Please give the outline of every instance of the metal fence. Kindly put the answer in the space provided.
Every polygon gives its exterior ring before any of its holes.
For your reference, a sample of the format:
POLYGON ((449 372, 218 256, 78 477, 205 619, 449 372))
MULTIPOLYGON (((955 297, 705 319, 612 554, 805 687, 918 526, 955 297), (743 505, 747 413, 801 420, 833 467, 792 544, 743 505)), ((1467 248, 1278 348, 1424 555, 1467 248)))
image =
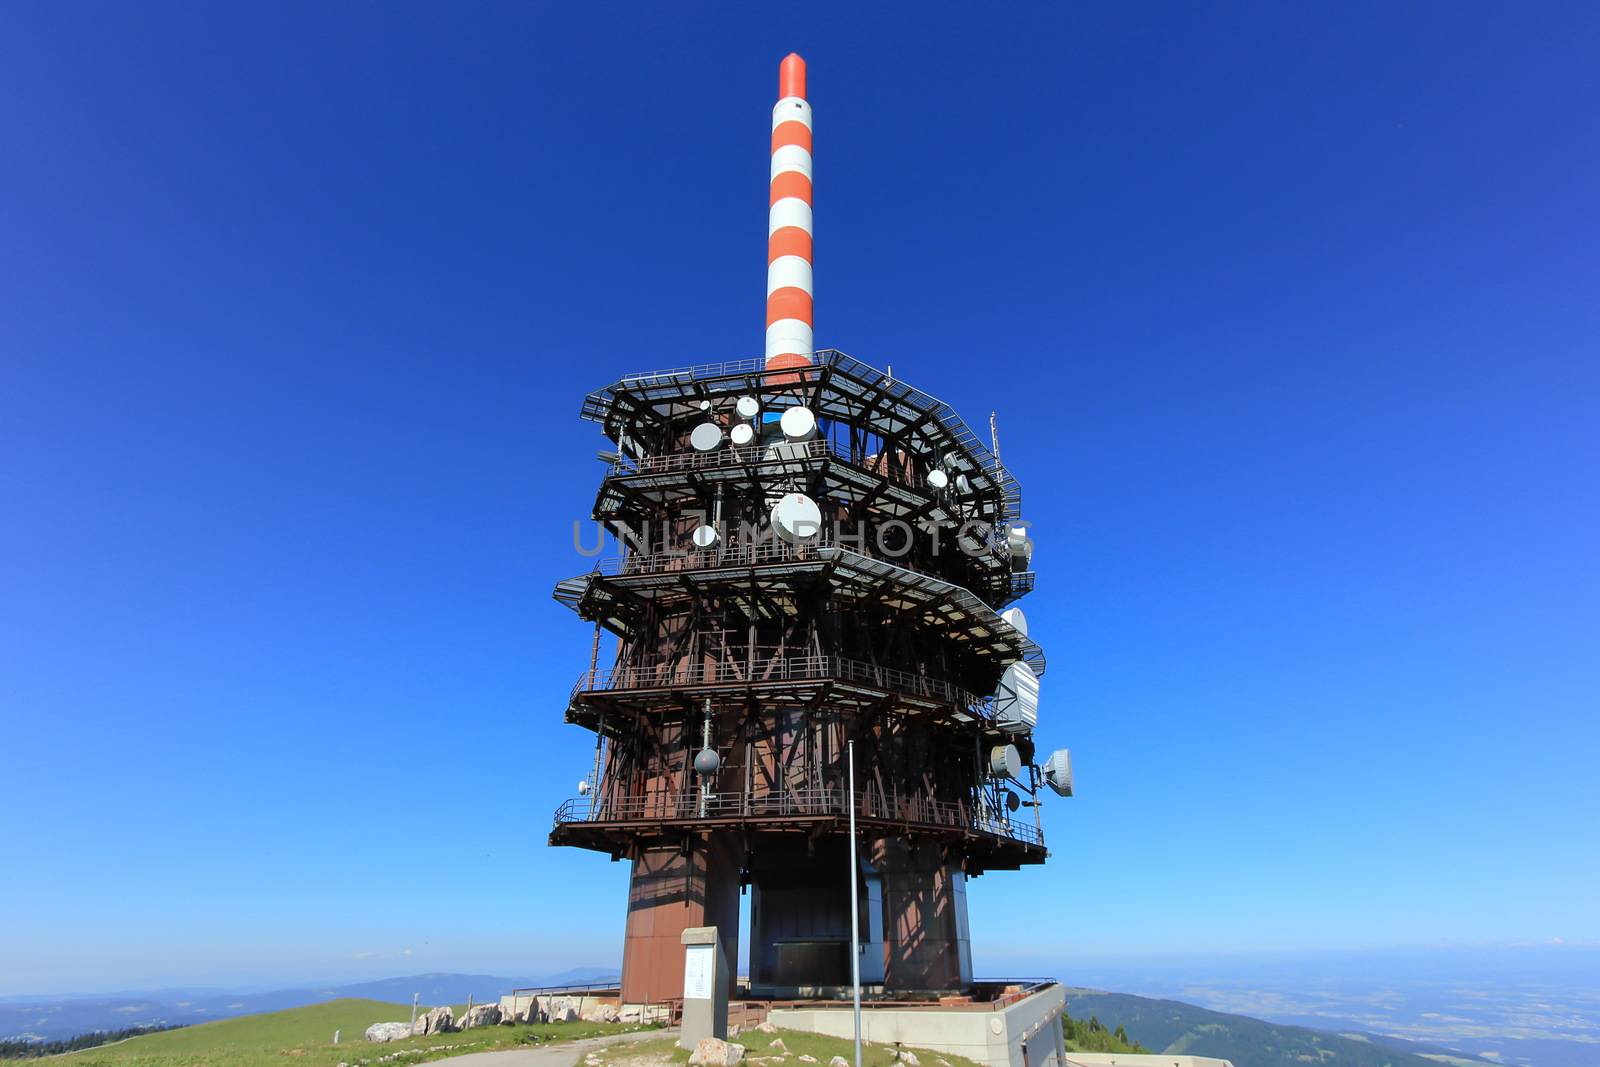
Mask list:
MULTIPOLYGON (((555 824, 606 822, 661 822, 715 819, 807 817, 842 817, 848 814, 844 790, 831 786, 765 792, 721 791, 702 796, 698 790, 649 792, 618 797, 587 796, 570 799, 557 808, 555 824)), ((857 819, 879 822, 968 830, 1042 846, 1042 831, 1035 825, 983 811, 967 803, 936 800, 921 794, 878 793, 868 790, 857 793, 857 819)))
POLYGON ((617 666, 585 672, 574 685, 571 696, 594 691, 674 688, 726 684, 761 684, 803 681, 837 680, 940 703, 987 719, 992 713, 992 697, 981 698, 943 680, 842 657, 821 655, 791 656, 757 648, 755 658, 692 662, 679 661, 655 666, 617 666))

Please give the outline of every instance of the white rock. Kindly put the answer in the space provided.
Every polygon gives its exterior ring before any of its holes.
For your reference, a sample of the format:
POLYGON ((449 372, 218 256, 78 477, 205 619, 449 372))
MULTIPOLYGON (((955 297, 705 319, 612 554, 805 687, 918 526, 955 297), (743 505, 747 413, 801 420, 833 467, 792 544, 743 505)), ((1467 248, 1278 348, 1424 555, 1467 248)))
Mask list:
POLYGON ((706 1037, 698 1042, 688 1061, 691 1067, 734 1067, 742 1061, 746 1051, 743 1045, 727 1042, 714 1037, 706 1037))
POLYGON ((445 1006, 441 1006, 419 1015, 412 1029, 413 1035, 419 1036, 445 1032, 453 1028, 454 1020, 452 1008, 445 1006))
POLYGON ((801 1054, 798 1058, 800 1062, 815 1064, 819 1062, 816 1058, 806 1054, 801 1054))
POLYGON ((834 1056, 829 1062, 829 1067, 851 1067, 851 1064, 841 1056, 834 1056))
POLYGON ((394 1022, 372 1024, 366 1030, 364 1036, 367 1041, 377 1043, 385 1043, 406 1038, 413 1034, 410 1023, 394 1022))
POLYGON ((501 1009, 497 1004, 481 1004, 474 1006, 464 1014, 458 1025, 463 1030, 480 1026, 495 1025, 500 1021, 501 1009))
POLYGON ((920 1067, 920 1063, 918 1057, 913 1053, 909 1051, 902 1051, 899 1055, 900 1062, 910 1067, 920 1067))
POLYGON ((776 1033, 778 1028, 770 1021, 762 1021, 755 1029, 763 1033, 776 1033))
POLYGON ((778 1038, 771 1041, 768 1047, 774 1050, 787 1052, 786 1046, 782 1038, 778 1038))

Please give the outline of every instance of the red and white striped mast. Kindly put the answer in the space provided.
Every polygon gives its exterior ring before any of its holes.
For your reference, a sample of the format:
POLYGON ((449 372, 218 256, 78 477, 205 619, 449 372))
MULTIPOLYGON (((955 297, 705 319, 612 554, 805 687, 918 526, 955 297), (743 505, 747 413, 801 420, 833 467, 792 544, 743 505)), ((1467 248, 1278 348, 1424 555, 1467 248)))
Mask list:
POLYGON ((772 114, 769 237, 765 358, 768 370, 809 365, 814 346, 813 287, 813 213, 812 110, 806 98, 806 68, 804 60, 793 52, 780 62, 778 100, 772 114))

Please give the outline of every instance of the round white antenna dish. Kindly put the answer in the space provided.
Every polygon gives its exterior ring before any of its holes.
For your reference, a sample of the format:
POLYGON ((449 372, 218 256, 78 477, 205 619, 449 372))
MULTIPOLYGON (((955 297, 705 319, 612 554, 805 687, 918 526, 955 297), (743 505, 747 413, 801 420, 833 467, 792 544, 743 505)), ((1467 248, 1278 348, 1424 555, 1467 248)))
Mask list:
POLYGON ((696 451, 707 452, 714 450, 722 444, 723 434, 721 427, 714 423, 706 422, 696 426, 691 433, 690 440, 691 445, 696 451))
POLYGON ((1002 746, 996 746, 991 749, 989 764, 990 773, 993 777, 1018 780, 1024 767, 1017 747, 1009 744, 1002 746))
POLYGON ((957 491, 962 494, 968 494, 972 491, 970 481, 965 474, 957 474, 955 477, 955 486, 957 491))
POLYGON ((1053 752, 1044 766, 1044 778, 1049 787, 1063 797, 1073 797, 1073 781, 1070 750, 1062 749, 1053 752))
POLYGON ((577 784, 577 790, 580 796, 587 795, 590 791, 590 783, 586 780, 580 780, 577 784))
POLYGON ((936 490, 943 490, 949 485, 950 479, 947 473, 943 469, 935 468, 929 471, 927 475, 927 484, 932 488, 936 490))
POLYGON ((780 426, 785 437, 793 441, 807 440, 816 433, 816 420, 814 415, 809 409, 802 407, 793 407, 783 412, 780 421, 780 426))
POLYGON ((699 548, 703 549, 708 548, 716 544, 719 536, 717 531, 714 527, 707 525, 700 525, 695 528, 691 535, 693 543, 699 548))
POLYGON ((741 418, 751 419, 755 417, 760 413, 760 405, 756 396, 740 396, 736 402, 736 411, 741 418))
POLYGON ((821 530, 821 513, 817 503, 802 493, 790 493, 779 499, 771 512, 772 527, 777 536, 790 544, 802 544, 815 538, 821 530))
POLYGON ((1017 734, 1031 732, 1037 725, 1040 686, 1037 675, 1027 663, 1018 661, 1009 665, 1003 673, 994 695, 994 712, 997 727, 1006 733, 1017 734))
POLYGON ((1018 606, 1008 609, 1001 613, 1001 619, 1011 625, 1016 631, 1024 636, 1028 635, 1028 624, 1024 612, 1018 606))
POLYGON ((699 409, 702 411, 710 411, 712 407, 710 400, 702 400, 699 405, 699 409))
POLYGON ((747 424, 741 423, 734 426, 730 432, 730 438, 733 445, 738 446, 744 446, 752 443, 755 435, 753 427, 747 424))

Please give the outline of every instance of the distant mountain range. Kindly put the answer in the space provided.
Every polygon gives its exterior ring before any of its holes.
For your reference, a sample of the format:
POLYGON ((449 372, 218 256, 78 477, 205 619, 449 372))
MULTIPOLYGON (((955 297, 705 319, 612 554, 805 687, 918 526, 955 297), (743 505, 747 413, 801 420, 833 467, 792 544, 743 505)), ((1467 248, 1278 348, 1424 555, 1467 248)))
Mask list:
POLYGON ((615 968, 578 968, 557 974, 522 978, 460 974, 422 974, 340 986, 298 988, 249 993, 211 988, 183 988, 78 996, 0 997, 0 1038, 46 1040, 67 1038, 90 1032, 141 1026, 186 1024, 293 1008, 345 997, 408 1004, 416 993, 424 1006, 464 1002, 469 995, 476 1001, 496 1000, 512 988, 581 982, 615 975, 615 968))
MULTIPOLYGON (((181 988, 108 995, 0 998, 0 1038, 47 1040, 127 1027, 194 1023, 305 1006, 335 999, 352 998, 408 1004, 415 993, 423 1005, 495 1000, 513 988, 589 981, 614 976, 614 968, 578 968, 555 974, 523 978, 462 974, 421 974, 346 985, 244 993, 210 988, 181 988)), ((1108 1030, 1122 1025, 1131 1038, 1152 1051, 1226 1058, 1237 1067, 1392 1067, 1472 1067, 1494 1063, 1438 1047, 1370 1034, 1344 1033, 1271 1023, 1179 1002, 1072 988, 1068 993, 1068 1012, 1077 1019, 1097 1018, 1108 1030)))
POLYGON ((1441 1063, 1464 1067, 1494 1062, 1439 1047, 1369 1034, 1341 1033, 1270 1023, 1244 1016, 1223 1013, 1180 1002, 1080 989, 1068 990, 1067 1011, 1076 1019, 1096 1018, 1109 1029, 1121 1025, 1132 1039, 1154 1052, 1226 1058, 1237 1067, 1304 1067, 1307 1063, 1325 1067, 1440 1067, 1441 1063))

